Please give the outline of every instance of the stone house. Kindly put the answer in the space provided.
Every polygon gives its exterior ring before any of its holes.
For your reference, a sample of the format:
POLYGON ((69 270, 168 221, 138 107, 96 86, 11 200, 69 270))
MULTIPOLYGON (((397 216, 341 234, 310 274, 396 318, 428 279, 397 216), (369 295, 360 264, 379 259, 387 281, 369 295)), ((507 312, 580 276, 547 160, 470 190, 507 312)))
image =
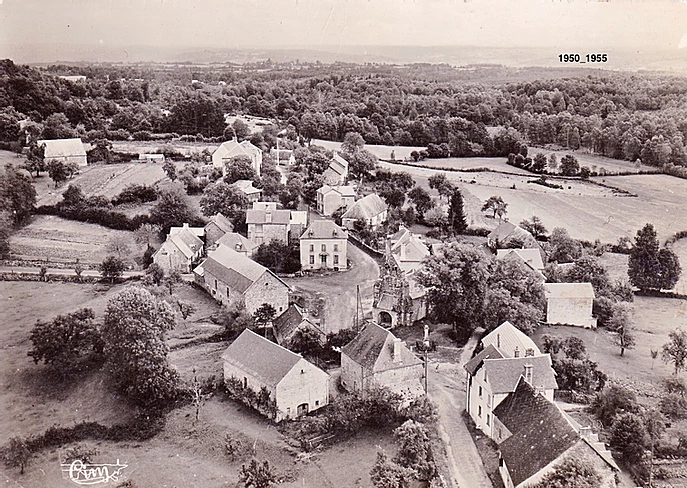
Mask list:
POLYGON ((224 377, 226 382, 230 377, 240 381, 244 387, 258 393, 264 388, 270 393, 270 399, 276 403, 275 421, 298 417, 329 404, 329 375, 299 355, 247 329, 222 353, 224 377))
POLYGON ((231 185, 235 187, 245 194, 249 202, 258 202, 262 195, 262 189, 255 188, 252 180, 238 180, 231 185))
POLYGON ((225 246, 219 246, 216 250, 209 253, 206 259, 194 270, 196 282, 199 284, 219 302, 223 304, 231 303, 236 300, 244 300, 247 312, 252 314, 265 303, 272 305, 278 316, 288 308, 290 287, 268 269, 242 254, 225 246))
POLYGON ((205 241, 207 249, 214 249, 217 242, 221 237, 228 233, 232 233, 234 229, 233 224, 225 217, 221 213, 217 213, 215 216, 211 217, 210 221, 205 225, 204 230, 205 241))
POLYGON ((591 466, 601 477, 600 488, 612 488, 616 486, 615 475, 619 469, 611 454, 589 427, 582 427, 534 388, 525 378, 521 376, 516 387, 494 410, 494 441, 498 444, 499 456, 499 472, 506 488, 526 487, 535 484, 567 459, 582 461, 591 466))
POLYGON ((216 248, 220 246, 224 246, 237 252, 238 253, 251 258, 256 247, 249 239, 238 233, 229 232, 216 241, 216 248))
POLYGON ((308 217, 308 211, 290 210, 290 217, 289 228, 290 236, 294 238, 302 235, 308 225, 309 218, 308 217))
POLYGON ((549 401, 553 401, 554 392, 558 387, 549 354, 542 354, 530 338, 506 321, 482 340, 483 349, 463 366, 467 372, 466 389, 466 410, 479 429, 492 438, 494 434, 493 410, 517 387, 520 376, 524 376, 528 382, 549 401))
POLYGON ((596 319, 592 315, 593 302, 595 297, 594 291, 591 283, 545 283, 544 286, 547 306, 546 315, 546 323, 551 324, 560 324, 578 326, 586 328, 596 328, 596 319))
POLYGON ((317 190, 316 199, 317 210, 321 215, 330 216, 336 212, 340 208, 347 210, 355 203, 355 188, 351 186, 333 186, 325 185, 317 190))
POLYGON ((248 238, 257 246, 263 243, 268 243, 272 240, 277 240, 287 244, 289 240, 289 231, 291 216, 290 210, 261 210, 249 209, 246 213, 246 221, 248 228, 248 238))
POLYGON ((327 169, 322 173, 326 184, 333 186, 344 185, 348 177, 349 165, 348 161, 339 155, 338 154, 334 154, 327 169))
POLYGON ((354 203, 342 216, 342 226, 348 229, 352 229, 357 220, 361 220, 374 230, 387 220, 388 207, 384 201, 376 194, 369 194, 354 203))
POLYGON ((73 163, 80 167, 87 166, 87 155, 81 139, 79 138, 72 138, 70 139, 40 140, 37 141, 38 146, 44 146, 44 160, 46 163, 52 160, 58 161, 65 164, 69 163, 73 163))
POLYGON ((272 324, 274 336, 278 344, 288 349, 292 348, 294 340, 299 332, 301 333, 306 332, 311 333, 322 346, 326 343, 326 333, 320 326, 319 322, 312 318, 301 308, 295 304, 291 304, 287 310, 281 315, 273 320, 272 324))
POLYGON ((423 380, 424 374, 424 364, 400 339, 395 337, 391 332, 372 322, 368 322, 353 340, 341 349, 341 383, 344 388, 351 392, 368 390, 378 386, 386 387, 393 391, 402 395, 408 402, 424 394, 423 380))
POLYGON ((182 227, 172 227, 165 241, 157 251, 152 256, 153 262, 159 265, 165 272, 176 271, 183 273, 190 273, 195 262, 201 258, 203 251, 203 241, 197 234, 198 228, 190 228, 187 223, 182 227))
POLYGON ((347 268, 347 245, 348 233, 333 222, 328 220, 318 220, 312 222, 300 237, 300 259, 301 265, 303 270, 324 269, 331 269, 338 270, 347 268))
POLYGON ((250 159, 256 175, 260 176, 263 156, 262 150, 253 145, 250 141, 243 141, 240 143, 234 140, 223 143, 212 153, 212 162, 214 167, 222 169, 223 173, 226 174, 226 165, 233 157, 240 156, 246 156, 250 159))

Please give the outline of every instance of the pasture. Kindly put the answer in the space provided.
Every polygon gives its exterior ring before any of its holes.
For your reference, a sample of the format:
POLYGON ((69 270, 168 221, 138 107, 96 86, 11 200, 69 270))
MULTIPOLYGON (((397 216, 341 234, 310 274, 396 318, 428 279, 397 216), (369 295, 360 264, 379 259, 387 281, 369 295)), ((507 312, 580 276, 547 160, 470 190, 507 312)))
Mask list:
MULTIPOLYGON (((133 256, 142 254, 143 250, 136 245, 131 232, 110 229, 99 225, 69 220, 50 215, 34 216, 31 223, 12 234, 10 238, 10 248, 13 256, 27 260, 67 261, 74 262, 77 258, 83 263, 100 263, 108 254, 107 249, 108 243, 114 239, 123 240, 128 243, 131 252, 128 257, 129 263, 133 264, 133 256)), ((127 255, 122 257, 127 260, 127 255)))
POLYGON ((614 159, 599 155, 589 153, 585 150, 579 150, 575 151, 567 150, 554 150, 530 146, 528 149, 528 156, 533 158, 536 154, 541 153, 549 157, 550 154, 556 154, 558 163, 564 155, 572 155, 578 160, 580 167, 585 166, 589 167, 592 172, 609 173, 618 172, 628 172, 635 173, 641 171, 654 171, 658 168, 643 164, 638 166, 632 161, 627 161, 614 159))
MULTIPOLYGON (((393 150, 395 158, 399 160, 410 159, 410 153, 413 151, 418 151, 425 150, 426 147, 398 146, 377 145, 365 144, 364 148, 377 157, 381 159, 389 159, 393 150)), ((341 146, 341 142, 312 139, 311 145, 321 146, 330 151, 339 151, 341 146)))

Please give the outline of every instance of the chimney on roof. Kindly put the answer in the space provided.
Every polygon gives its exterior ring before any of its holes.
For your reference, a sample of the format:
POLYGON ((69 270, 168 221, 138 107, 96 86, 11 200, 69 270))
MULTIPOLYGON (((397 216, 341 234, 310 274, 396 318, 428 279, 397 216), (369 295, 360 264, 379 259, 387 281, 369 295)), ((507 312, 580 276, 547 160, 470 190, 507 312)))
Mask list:
POLYGON ((401 360, 401 348, 402 346, 401 342, 402 342, 400 338, 394 338, 393 343, 393 358, 392 358, 394 363, 399 363, 401 360))
POLYGON ((184 229, 188 229, 189 227, 189 223, 183 223, 183 227, 184 229))
POLYGON ((587 427, 580 427, 579 434, 581 438, 586 439, 591 439, 592 434, 592 430, 590 426, 585 426, 587 427))
POLYGON ((265 215, 265 222, 267 223, 271 223, 272 221, 272 213, 268 211, 265 215))
POLYGON ((533 364, 526 364, 524 367, 524 378, 531 386, 532 384, 533 364))
POLYGON ((534 355, 534 349, 532 348, 527 348, 525 352, 525 357, 533 357, 534 355))
POLYGON ((235 244, 235 249, 238 253, 239 252, 242 250, 242 245, 240 242, 235 244))
POLYGON ((516 344, 514 351, 514 357, 516 358, 520 357, 520 353, 519 348, 516 344))
POLYGON ((497 348, 501 349, 499 348, 501 347, 500 340, 500 334, 497 334, 497 348))

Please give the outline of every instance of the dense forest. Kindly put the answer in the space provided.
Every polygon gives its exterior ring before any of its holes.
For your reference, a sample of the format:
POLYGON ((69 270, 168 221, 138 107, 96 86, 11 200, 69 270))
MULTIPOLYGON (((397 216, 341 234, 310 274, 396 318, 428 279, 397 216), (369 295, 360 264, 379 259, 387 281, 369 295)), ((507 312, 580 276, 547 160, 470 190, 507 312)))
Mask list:
POLYGON ((0 141, 15 148, 38 138, 82 137, 86 140, 150 139, 170 134, 226 138, 224 113, 246 114, 274 119, 294 137, 340 140, 349 132, 358 132, 368 144, 429 146, 431 157, 504 156, 518 151, 519 143, 541 145, 552 144, 573 150, 581 148, 613 158, 641 161, 651 165, 687 165, 685 142, 687 135, 687 79, 676 77, 599 71, 600 75, 525 81, 497 85, 464 80, 459 69, 444 65, 309 65, 296 69, 281 65, 262 64, 248 69, 230 65, 223 68, 154 65, 78 67, 52 66, 42 69, 16 65, 10 60, 0 61, 0 141), (83 74, 88 79, 72 83, 55 75, 60 74, 83 74))

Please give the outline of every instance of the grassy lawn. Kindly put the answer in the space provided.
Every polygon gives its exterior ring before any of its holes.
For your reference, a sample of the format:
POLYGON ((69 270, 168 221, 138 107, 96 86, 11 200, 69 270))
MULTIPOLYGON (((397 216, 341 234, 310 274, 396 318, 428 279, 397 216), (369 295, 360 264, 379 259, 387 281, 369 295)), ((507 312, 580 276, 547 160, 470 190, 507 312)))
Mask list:
POLYGON ((123 238, 128 242, 131 253, 123 258, 131 265, 135 264, 133 258, 144 253, 135 242, 131 232, 110 229, 96 224, 92 224, 69 220, 49 215, 34 216, 31 223, 14 233, 10 239, 10 248, 13 255, 22 257, 26 259, 53 259, 73 261, 77 259, 84 263, 100 263, 108 254, 106 248, 109 242, 115 238, 123 238))

